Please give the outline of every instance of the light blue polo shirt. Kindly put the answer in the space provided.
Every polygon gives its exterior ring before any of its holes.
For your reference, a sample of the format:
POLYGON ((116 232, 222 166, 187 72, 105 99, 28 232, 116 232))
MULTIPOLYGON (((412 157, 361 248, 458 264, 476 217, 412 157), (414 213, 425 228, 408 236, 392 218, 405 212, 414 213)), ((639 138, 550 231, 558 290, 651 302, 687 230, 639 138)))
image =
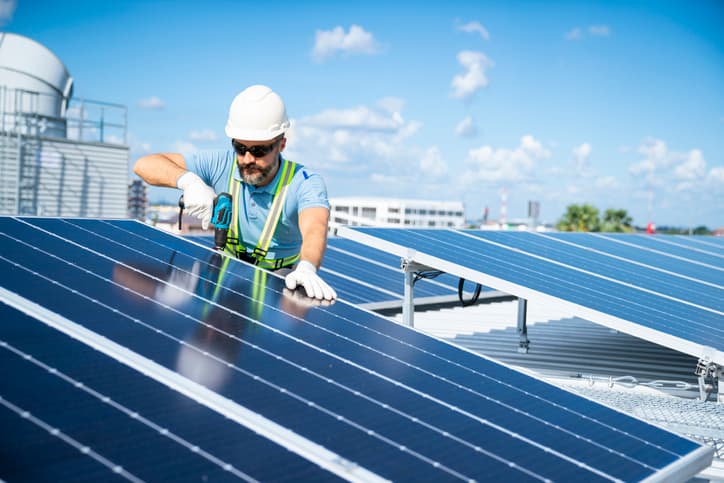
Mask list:
MULTIPOLYGON (((239 173, 234 151, 201 151, 186 159, 186 168, 197 175, 218 193, 229 192, 229 176, 233 168, 234 180, 240 181, 239 200, 234 200, 238 205, 240 236, 246 246, 252 249, 256 246, 265 224, 282 169, 278 170, 272 182, 265 186, 257 187, 243 182, 239 173)), ((330 207, 325 184, 321 176, 300 165, 290 184, 280 218, 272 238, 267 258, 272 259, 285 258, 299 253, 302 240, 298 225, 298 215, 300 211, 312 207, 330 207)))

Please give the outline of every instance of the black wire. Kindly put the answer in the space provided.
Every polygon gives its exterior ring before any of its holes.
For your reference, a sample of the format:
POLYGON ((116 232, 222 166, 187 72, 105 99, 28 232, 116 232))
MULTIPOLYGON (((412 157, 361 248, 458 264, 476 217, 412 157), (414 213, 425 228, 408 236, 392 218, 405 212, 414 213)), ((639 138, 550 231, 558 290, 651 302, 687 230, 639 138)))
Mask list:
POLYGON ((418 280, 425 279, 431 279, 436 277, 444 273, 446 273, 442 271, 432 270, 431 271, 417 272, 415 272, 415 275, 413 279, 413 286, 418 280))
POLYGON ((472 305, 476 303, 478 299, 482 289, 482 285, 478 283, 472 296, 470 300, 466 302, 463 298, 463 289, 465 281, 465 278, 460 278, 458 285, 458 295, 462 306, 464 307, 472 305))

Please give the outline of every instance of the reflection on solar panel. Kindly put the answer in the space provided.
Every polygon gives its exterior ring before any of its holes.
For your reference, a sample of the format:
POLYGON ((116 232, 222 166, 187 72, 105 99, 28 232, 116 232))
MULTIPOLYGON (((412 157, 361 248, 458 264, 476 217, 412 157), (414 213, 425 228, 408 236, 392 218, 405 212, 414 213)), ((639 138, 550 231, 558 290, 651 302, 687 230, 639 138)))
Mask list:
POLYGON ((12 480, 215 480, 219 479, 321 481, 341 478, 355 481, 398 480, 584 481, 685 480, 710 463, 713 450, 534 379, 499 364, 391 322, 344 302, 318 306, 285 290, 282 278, 133 221, 0 218, 0 365, 1 478, 12 480))
MULTIPOLYGON (((404 293, 404 287, 401 276, 400 258, 353 241, 336 237, 330 237, 321 270, 324 278, 332 286, 341 298, 349 302, 375 309, 401 306, 404 293)), ((442 274, 432 279, 419 279, 414 287, 418 304, 456 300, 458 296, 458 278, 446 274, 442 274)), ((211 246, 214 238, 210 236, 186 236, 204 246, 211 246)))
POLYGON ((526 232, 457 231, 447 230, 358 228, 341 230, 340 234, 394 253, 530 300, 538 298, 570 304, 581 317, 721 365, 724 361, 724 258, 716 253, 717 249, 694 251, 670 243, 666 237, 648 237, 634 235, 556 234, 541 234, 526 232))

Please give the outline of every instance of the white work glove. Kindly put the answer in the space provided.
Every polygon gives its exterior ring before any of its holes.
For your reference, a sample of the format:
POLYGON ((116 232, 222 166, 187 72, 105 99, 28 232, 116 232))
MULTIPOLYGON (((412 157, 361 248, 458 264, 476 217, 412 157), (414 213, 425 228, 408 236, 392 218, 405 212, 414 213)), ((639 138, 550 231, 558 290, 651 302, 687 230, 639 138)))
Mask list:
POLYGON ((303 286, 308 297, 323 300, 334 300, 337 296, 336 292, 316 274, 316 268, 310 261, 302 260, 298 264, 294 271, 288 274, 285 278, 285 284, 288 289, 293 290, 298 286, 303 286))
POLYGON ((205 231, 208 227, 212 216, 213 204, 216 194, 214 190, 209 186, 197 175, 191 171, 187 171, 177 179, 177 187, 183 191, 183 198, 185 208, 189 214, 202 220, 202 227, 205 231))

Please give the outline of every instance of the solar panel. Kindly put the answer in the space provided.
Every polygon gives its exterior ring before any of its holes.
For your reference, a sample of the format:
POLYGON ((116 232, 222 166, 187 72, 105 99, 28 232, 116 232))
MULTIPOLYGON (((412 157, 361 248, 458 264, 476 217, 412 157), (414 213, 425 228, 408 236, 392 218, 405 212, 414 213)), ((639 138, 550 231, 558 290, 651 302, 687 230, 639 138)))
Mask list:
MULTIPOLYGON (((581 236, 568 238, 564 233, 549 237, 523 232, 508 232, 365 228, 339 230, 340 234, 394 253, 530 300, 538 298, 569 304, 581 317, 718 364, 724 363, 724 314, 722 310, 724 288, 716 282, 723 265, 706 265, 711 280, 693 278, 697 271, 683 277, 670 266, 665 270, 657 270, 650 260, 644 265, 577 247, 574 243, 581 240, 581 236)), ((610 238, 615 241, 630 239, 619 235, 610 238)))
POLYGON ((686 479, 711 463, 713 450, 520 373, 505 366, 394 323, 342 301, 329 305, 311 305, 285 290, 282 278, 136 222, 122 221, 0 218, 0 341, 4 377, 0 379, 0 420, 3 424, 0 446, 12 463, 0 465, 0 477, 10 479, 56 479, 59 474, 74 479, 199 479, 324 480, 341 478, 355 481, 472 479, 506 481, 686 479))

